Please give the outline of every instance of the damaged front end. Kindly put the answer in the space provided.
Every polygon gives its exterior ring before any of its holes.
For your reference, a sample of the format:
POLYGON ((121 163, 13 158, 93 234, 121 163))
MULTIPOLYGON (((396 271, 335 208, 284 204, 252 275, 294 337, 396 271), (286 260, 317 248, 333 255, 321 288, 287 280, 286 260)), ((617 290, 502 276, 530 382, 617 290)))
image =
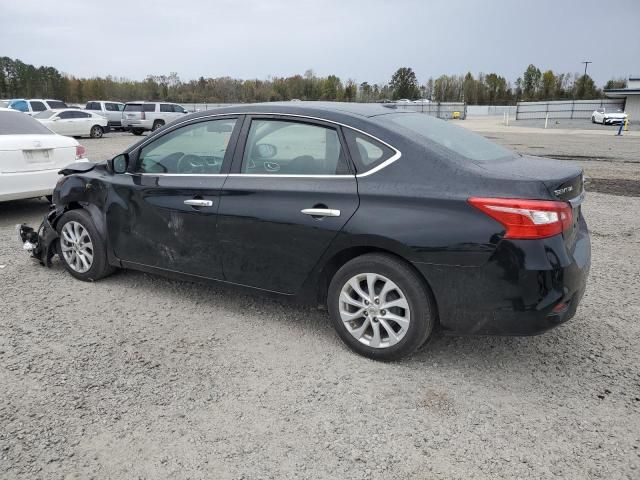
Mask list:
POLYGON ((57 243, 56 241, 59 237, 55 229, 52 224, 56 216, 56 210, 52 209, 46 216, 38 229, 36 230, 26 224, 20 224, 16 226, 18 231, 20 240, 23 244, 23 249, 31 254, 32 257, 38 259, 41 265, 50 267, 53 256, 57 254, 57 243))

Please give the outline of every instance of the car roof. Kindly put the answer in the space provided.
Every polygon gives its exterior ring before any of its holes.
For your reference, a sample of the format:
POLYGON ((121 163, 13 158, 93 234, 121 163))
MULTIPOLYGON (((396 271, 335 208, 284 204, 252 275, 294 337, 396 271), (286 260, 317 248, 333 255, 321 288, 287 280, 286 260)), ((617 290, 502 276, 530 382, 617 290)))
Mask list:
MULTIPOLYGON (((110 100, 89 100, 85 103, 96 102, 113 103, 117 103, 121 104, 125 102, 110 100)), ((137 102, 126 102, 129 103, 139 103, 137 102)))
MULTIPOLYGON (((127 104, 174 104, 178 104, 178 103, 170 101, 146 101, 142 100, 140 101, 129 101, 124 103, 127 104)), ((118 103, 122 103, 120 102, 115 102, 118 103)))
MULTIPOLYGON (((312 116, 340 122, 338 117, 364 119, 388 114, 405 112, 405 110, 396 109, 394 105, 384 106, 382 104, 337 102, 295 101, 297 102, 274 102, 250 104, 241 104, 204 111, 192 114, 194 117, 211 115, 213 113, 270 113, 312 116)), ((416 113, 412 110, 405 113, 416 113)))

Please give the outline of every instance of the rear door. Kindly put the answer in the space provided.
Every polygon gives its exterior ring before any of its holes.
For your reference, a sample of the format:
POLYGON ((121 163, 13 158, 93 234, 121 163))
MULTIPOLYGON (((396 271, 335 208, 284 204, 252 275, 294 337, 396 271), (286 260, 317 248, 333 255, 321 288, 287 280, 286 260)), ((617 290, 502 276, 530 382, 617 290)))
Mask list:
POLYGON ((142 145, 138 151, 132 153, 129 174, 115 175, 113 181, 115 191, 122 199, 121 206, 116 204, 107 212, 108 234, 116 256, 125 262, 215 279, 222 279, 222 271, 216 224, 220 191, 229 168, 240 121, 236 115, 196 121, 173 129, 142 145))
POLYGON ((93 122, 92 121, 92 115, 86 112, 76 111, 71 111, 72 117, 70 125, 71 125, 71 135, 88 135, 93 122))
POLYGON ((231 282, 289 294, 296 293, 331 242, 356 210, 359 205, 355 175, 350 167, 340 128, 330 123, 283 116, 253 116, 246 121, 235 157, 232 171, 223 188, 218 217, 218 230, 223 256, 222 260, 225 279, 231 282))

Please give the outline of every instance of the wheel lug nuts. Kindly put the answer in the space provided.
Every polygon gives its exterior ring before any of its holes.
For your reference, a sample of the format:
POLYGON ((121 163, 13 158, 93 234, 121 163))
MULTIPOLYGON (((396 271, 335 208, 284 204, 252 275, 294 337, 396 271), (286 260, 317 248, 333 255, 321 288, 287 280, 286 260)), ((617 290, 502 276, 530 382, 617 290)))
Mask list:
POLYGON ((381 310, 381 314, 384 315, 386 315, 386 310, 381 310))
POLYGON ((377 298, 374 300, 375 304, 379 304, 379 299, 377 298))
POLYGON ((364 301, 365 305, 369 305, 369 301, 367 300, 364 301))

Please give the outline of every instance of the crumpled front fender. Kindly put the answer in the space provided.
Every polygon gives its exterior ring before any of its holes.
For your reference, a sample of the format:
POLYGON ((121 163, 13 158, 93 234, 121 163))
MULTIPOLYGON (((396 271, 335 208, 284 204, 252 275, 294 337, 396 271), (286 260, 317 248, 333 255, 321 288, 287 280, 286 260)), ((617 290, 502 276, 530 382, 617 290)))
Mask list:
POLYGON ((56 211, 52 209, 45 217, 37 231, 25 224, 19 225, 19 236, 24 245, 25 250, 30 251, 32 256, 37 259, 44 266, 50 267, 53 256, 57 254, 57 245, 56 241, 59 237, 56 230, 53 225, 58 215, 56 211))

